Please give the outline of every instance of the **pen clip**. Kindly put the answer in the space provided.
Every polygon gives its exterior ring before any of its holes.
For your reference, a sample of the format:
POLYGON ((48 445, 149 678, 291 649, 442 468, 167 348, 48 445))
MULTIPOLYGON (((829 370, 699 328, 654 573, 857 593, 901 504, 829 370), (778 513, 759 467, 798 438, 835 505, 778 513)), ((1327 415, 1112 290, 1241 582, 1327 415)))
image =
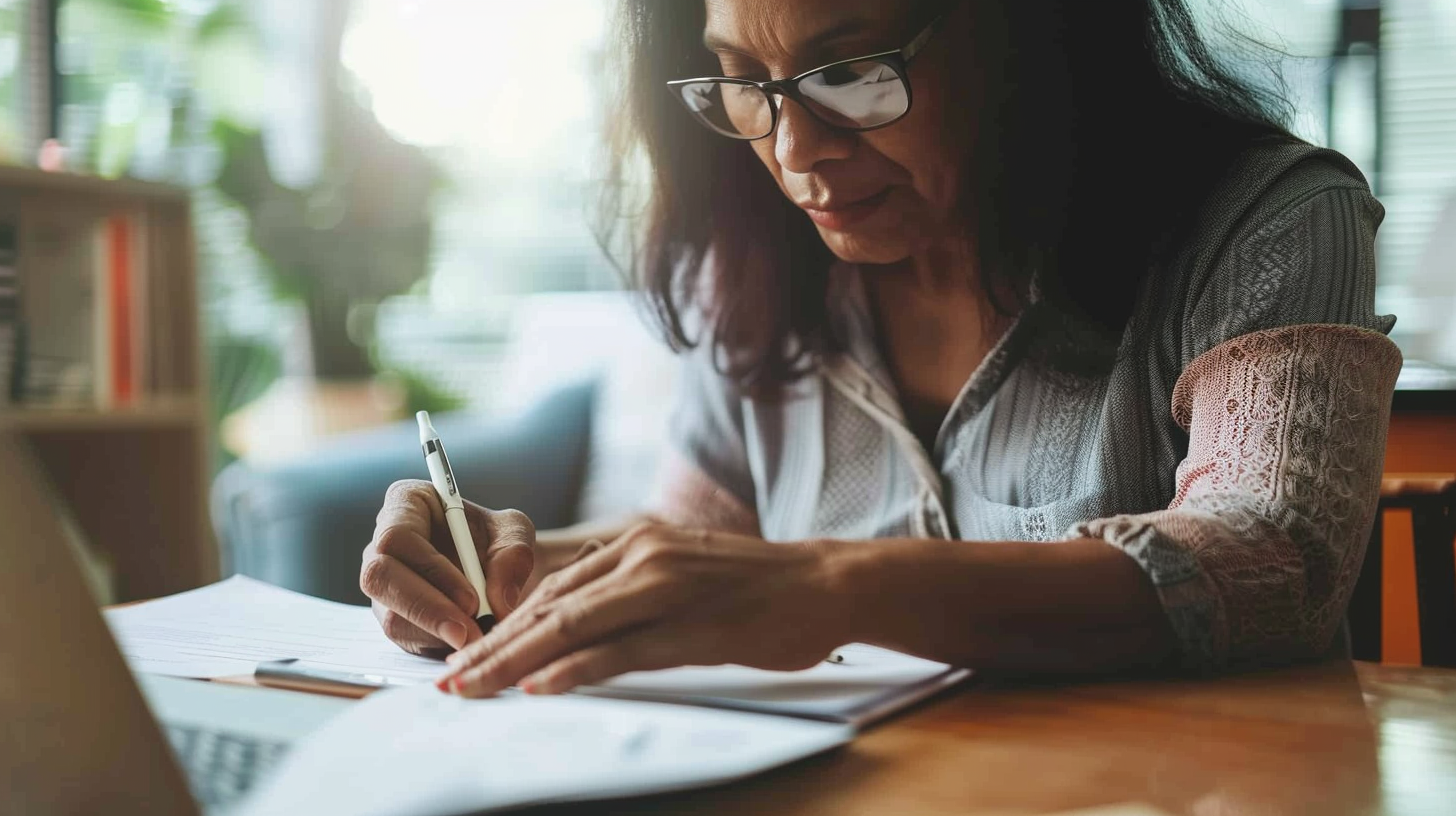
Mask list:
POLYGON ((443 444, 437 437, 428 440, 423 444, 425 455, 427 459, 432 455, 437 455, 445 485, 444 486, 448 492, 448 498, 461 498, 449 459, 443 444))

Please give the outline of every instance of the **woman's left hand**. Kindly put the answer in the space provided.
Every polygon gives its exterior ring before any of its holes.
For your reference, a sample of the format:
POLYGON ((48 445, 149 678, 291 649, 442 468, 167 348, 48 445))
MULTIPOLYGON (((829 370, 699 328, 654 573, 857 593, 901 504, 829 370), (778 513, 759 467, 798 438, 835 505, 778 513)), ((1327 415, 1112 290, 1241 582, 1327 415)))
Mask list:
POLYGON ((467 697, 487 697, 516 684, 529 693, 558 693, 632 671, 732 663, 765 669, 792 670, 811 668, 847 641, 843 599, 836 596, 823 545, 771 543, 752 537, 647 523, 546 579, 488 635, 449 657, 451 668, 437 685, 467 697))

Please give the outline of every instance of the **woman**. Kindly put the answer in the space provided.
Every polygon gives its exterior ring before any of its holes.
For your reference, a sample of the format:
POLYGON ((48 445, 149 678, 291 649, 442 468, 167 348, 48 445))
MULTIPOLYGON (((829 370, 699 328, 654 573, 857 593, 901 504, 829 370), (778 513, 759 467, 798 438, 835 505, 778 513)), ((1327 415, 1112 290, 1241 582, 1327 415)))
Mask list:
POLYGON ((889 0, 627 0, 622 18, 629 94, 617 147, 619 180, 640 148, 653 182, 634 271, 674 345, 691 351, 673 430, 677 460, 651 520, 537 534, 522 514, 472 508, 499 626, 483 637, 471 623, 476 600, 453 562, 438 502, 427 483, 401 483, 390 490, 360 578, 388 635, 409 651, 456 650, 442 687, 479 697, 512 685, 547 694, 633 670, 728 662, 780 670, 810 667, 844 642, 866 642, 979 669, 1096 672, 1176 666, 1203 671, 1319 656, 1336 640, 1374 514, 1390 398, 1401 357, 1386 336, 1394 319, 1373 314, 1373 234, 1383 212, 1356 170, 1339 155, 1297 142, 1277 122, 1274 103, 1221 68, 1198 38, 1182 0, 893 2, 889 0))

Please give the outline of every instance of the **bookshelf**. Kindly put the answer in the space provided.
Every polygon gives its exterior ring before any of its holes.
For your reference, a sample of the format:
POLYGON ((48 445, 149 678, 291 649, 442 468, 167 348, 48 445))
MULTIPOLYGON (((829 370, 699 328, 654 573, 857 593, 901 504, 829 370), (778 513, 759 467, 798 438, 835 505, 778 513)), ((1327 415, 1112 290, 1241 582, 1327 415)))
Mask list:
POLYGON ((105 556, 112 573, 113 600, 124 601, 160 596, 200 585, 217 578, 218 563, 206 512, 210 448, 195 250, 188 191, 170 186, 131 181, 116 181, 0 165, 0 221, 13 229, 7 261, 18 284, 19 306, 11 309, 26 338, 18 350, 0 334, 0 374, 0 430, 25 438, 93 550, 105 556), (65 298, 81 290, 89 280, 89 294, 74 304, 65 298))

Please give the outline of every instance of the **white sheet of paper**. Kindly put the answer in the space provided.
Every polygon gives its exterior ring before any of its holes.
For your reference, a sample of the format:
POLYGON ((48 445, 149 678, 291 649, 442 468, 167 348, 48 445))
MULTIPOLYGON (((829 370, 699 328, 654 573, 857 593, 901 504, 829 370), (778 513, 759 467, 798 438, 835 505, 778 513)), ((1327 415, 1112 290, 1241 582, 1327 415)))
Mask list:
POLYGON ((848 743, 853 730, 842 725, 688 707, 570 697, 505 696, 490 700, 464 700, 440 693, 430 686, 378 692, 294 746, 282 768, 241 808, 245 816, 306 813, 350 814, 354 816, 433 816, 545 803, 641 795, 709 785, 741 778, 848 743))
POLYGON ((738 666, 689 667, 626 674, 583 692, 594 695, 681 702, 835 720, 862 725, 966 678, 970 673, 943 664, 868 645, 852 643, 837 650, 844 658, 844 663, 826 663, 798 672, 774 672, 738 666))
POLYGON ((302 658, 322 666, 343 671, 380 674, 426 682, 444 673, 444 663, 408 655, 387 639, 368 608, 332 602, 297 593, 239 575, 219 583, 142 604, 106 611, 106 618, 125 658, 134 671, 183 677, 204 678, 252 674, 258 662, 287 658, 302 658))

